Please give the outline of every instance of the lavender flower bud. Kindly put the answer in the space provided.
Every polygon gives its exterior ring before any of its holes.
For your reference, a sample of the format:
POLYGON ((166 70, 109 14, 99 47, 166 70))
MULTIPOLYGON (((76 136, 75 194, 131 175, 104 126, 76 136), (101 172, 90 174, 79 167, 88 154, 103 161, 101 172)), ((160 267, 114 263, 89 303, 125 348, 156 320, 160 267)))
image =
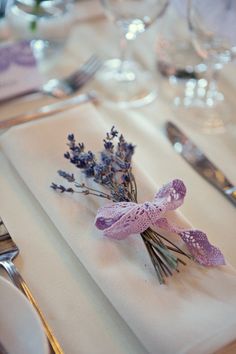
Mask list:
POLYGON ((114 147, 113 143, 110 141, 104 140, 104 146, 105 150, 112 152, 112 151, 114 147))
POLYGON ((69 182, 74 182, 75 180, 73 172, 72 174, 71 174, 61 170, 58 171, 59 176, 63 177, 64 178, 69 182))
POLYGON ((75 135, 71 133, 70 135, 69 133, 67 139, 71 142, 75 141, 74 136, 75 135))
POLYGON ((70 159, 70 153, 67 151, 64 155, 64 156, 66 159, 70 159))

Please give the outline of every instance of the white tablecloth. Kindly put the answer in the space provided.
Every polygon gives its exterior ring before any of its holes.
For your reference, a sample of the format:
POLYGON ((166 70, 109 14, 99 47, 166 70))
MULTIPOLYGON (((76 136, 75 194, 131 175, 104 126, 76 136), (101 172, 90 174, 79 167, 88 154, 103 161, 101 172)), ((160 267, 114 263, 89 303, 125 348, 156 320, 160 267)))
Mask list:
MULTIPOLYGON (((81 353, 146 353, 147 351, 90 277, 86 270, 63 239, 59 237, 58 232, 37 201, 6 158, 3 151, 0 151, 0 214, 21 249, 21 255, 17 258, 16 263, 31 289, 60 342, 66 354, 81 353), (51 262, 44 262, 48 258, 51 262)), ((175 153, 163 134, 163 123, 169 119, 176 122, 189 133, 215 163, 219 165, 232 181, 236 181, 235 159, 236 147, 235 141, 236 129, 233 123, 223 135, 207 136, 189 128, 173 111, 168 100, 168 84, 157 76, 157 84, 160 88, 159 99, 150 105, 138 110, 120 110, 110 104, 103 103, 96 108, 107 123, 116 122, 117 126, 125 127, 127 137, 138 146, 135 157, 153 179, 158 174, 158 185, 176 177, 183 178, 188 188, 188 196, 182 209, 184 214, 192 224, 206 231, 216 245, 220 247, 229 262, 236 267, 235 238, 235 208, 218 192, 199 176, 175 153), (149 142, 157 140, 152 155, 148 152, 153 149, 149 142), (158 150, 158 141, 161 141, 162 149, 158 150)), ((90 55, 95 52, 110 57, 117 54, 116 42, 118 34, 114 26, 104 19, 99 19, 77 24, 70 36, 65 53, 41 68, 46 76, 63 75, 71 71, 90 55)), ((135 47, 135 55, 154 67, 155 58, 151 48, 156 34, 156 26, 138 39, 140 45, 135 47)), ((53 101, 46 97, 38 99, 30 97, 13 104, 0 107, 1 119, 21 111, 27 110, 53 101)), ((227 90, 229 99, 233 104, 233 77, 235 70, 233 65, 226 68, 222 83, 223 87, 227 90)), ((236 350, 229 344, 229 348, 223 349, 219 353, 232 353, 236 350)))

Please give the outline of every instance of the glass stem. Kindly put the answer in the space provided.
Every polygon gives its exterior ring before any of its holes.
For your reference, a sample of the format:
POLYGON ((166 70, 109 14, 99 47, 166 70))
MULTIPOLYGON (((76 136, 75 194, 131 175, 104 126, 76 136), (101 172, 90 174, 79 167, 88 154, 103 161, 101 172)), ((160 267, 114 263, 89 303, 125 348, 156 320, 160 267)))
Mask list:
POLYGON ((216 101, 222 100, 223 99, 223 95, 218 91, 218 83, 219 73, 219 69, 217 69, 214 61, 210 61, 208 64, 208 79, 207 77, 208 83, 208 87, 206 97, 207 99, 211 99, 213 105, 216 101))
POLYGON ((120 60, 123 61, 127 59, 128 53, 128 41, 123 34, 122 36, 121 34, 120 43, 120 60))
POLYGON ((124 34, 122 34, 120 40, 120 59, 121 63, 120 64, 119 73, 122 73, 124 69, 124 62, 127 60, 128 56, 128 52, 129 48, 128 41, 125 37, 124 34))

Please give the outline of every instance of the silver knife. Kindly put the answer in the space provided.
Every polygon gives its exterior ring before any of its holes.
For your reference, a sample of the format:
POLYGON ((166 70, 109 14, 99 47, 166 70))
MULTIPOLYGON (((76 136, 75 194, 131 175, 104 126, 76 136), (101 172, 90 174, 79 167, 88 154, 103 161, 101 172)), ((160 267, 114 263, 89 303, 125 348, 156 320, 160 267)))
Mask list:
POLYGON ((166 122, 166 131, 167 135, 173 146, 176 152, 178 152, 198 173, 209 182, 222 193, 229 200, 236 206, 236 187, 231 183, 220 169, 212 163, 196 145, 179 129, 176 125, 171 122, 166 122))
POLYGON ((87 93, 78 95, 74 97, 55 103, 44 106, 38 109, 8 118, 4 120, 0 120, 0 129, 4 129, 20 124, 41 118, 46 117, 53 114, 61 112, 74 107, 80 104, 85 103, 91 101, 97 101, 97 97, 96 92, 92 91, 87 93))

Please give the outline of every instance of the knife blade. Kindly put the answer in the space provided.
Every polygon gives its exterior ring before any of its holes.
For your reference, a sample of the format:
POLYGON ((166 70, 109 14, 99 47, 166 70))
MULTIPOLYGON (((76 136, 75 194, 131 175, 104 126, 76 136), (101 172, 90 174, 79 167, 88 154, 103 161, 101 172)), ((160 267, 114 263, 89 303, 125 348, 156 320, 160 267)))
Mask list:
POLYGON ((197 172, 218 190, 230 201, 236 206, 236 187, 231 183, 220 169, 210 161, 206 155, 174 124, 171 122, 166 122, 166 134, 174 148, 174 150, 182 156, 197 172))
POLYGON ((46 117, 53 114, 61 112, 74 107, 81 104, 91 101, 97 101, 97 97, 96 92, 92 91, 87 93, 78 95, 74 97, 55 103, 47 105, 35 110, 28 112, 9 118, 0 121, 0 129, 6 129, 16 125, 35 120, 41 118, 46 117))

